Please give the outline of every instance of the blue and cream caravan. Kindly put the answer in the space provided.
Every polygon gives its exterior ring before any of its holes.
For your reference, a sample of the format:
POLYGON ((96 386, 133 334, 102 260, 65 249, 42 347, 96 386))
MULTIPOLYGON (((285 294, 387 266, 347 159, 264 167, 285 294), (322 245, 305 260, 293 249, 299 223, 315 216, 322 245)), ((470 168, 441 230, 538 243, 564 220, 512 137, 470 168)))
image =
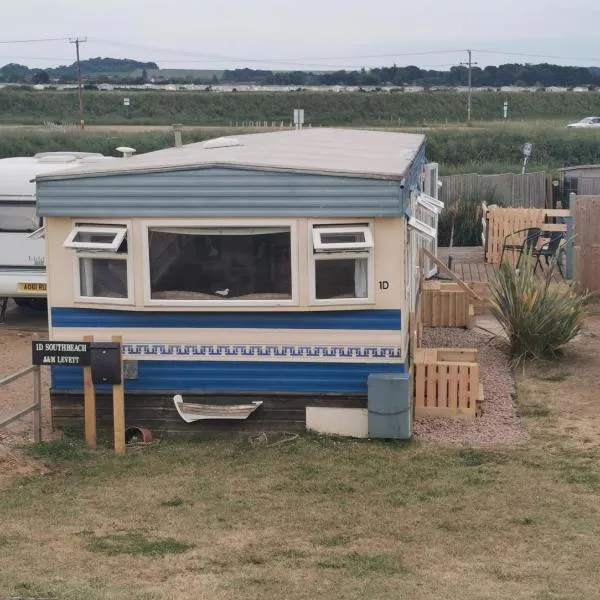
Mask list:
MULTIPOLYGON (((410 387, 407 363, 408 317, 415 304, 419 245, 435 250, 438 212, 436 168, 425 161, 425 141, 423 135, 322 128, 226 137, 167 149, 104 164, 92 164, 60 174, 43 175, 37 178, 38 212, 45 218, 50 330, 51 340, 78 340, 90 334, 99 342, 123 335, 127 423, 148 426, 156 432, 200 432, 212 429, 285 429, 306 427, 307 406, 318 421, 330 409, 360 409, 361 415, 374 405, 409 405, 410 387), (189 417, 181 402, 198 417, 189 417)), ((82 373, 75 368, 52 368, 52 413, 55 427, 82 427, 82 373)), ((110 424, 111 402, 98 390, 99 429, 110 424)), ((369 417, 370 434, 377 435, 375 420, 369 417)))

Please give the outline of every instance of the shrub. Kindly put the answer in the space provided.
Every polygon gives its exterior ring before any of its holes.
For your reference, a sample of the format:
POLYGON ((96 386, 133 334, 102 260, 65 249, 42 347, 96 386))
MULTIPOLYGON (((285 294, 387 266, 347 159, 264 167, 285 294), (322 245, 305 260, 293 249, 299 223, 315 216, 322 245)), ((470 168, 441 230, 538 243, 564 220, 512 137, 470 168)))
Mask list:
POLYGON ((490 190, 484 197, 473 197, 459 198, 454 204, 447 206, 440 215, 438 222, 438 246, 449 246, 452 238, 452 246, 481 246, 482 223, 481 204, 484 200, 488 204, 500 204, 495 198, 494 191, 490 190))
POLYGON ((533 261, 531 256, 524 256, 521 262, 521 268, 517 270, 512 264, 506 261, 501 264, 495 280, 490 281, 492 297, 491 313, 497 318, 508 338, 511 356, 517 365, 528 358, 555 358, 560 354, 562 347, 580 332, 586 312, 587 295, 577 295, 570 289, 550 285, 553 268, 547 269, 545 279, 536 280, 533 271, 533 261))

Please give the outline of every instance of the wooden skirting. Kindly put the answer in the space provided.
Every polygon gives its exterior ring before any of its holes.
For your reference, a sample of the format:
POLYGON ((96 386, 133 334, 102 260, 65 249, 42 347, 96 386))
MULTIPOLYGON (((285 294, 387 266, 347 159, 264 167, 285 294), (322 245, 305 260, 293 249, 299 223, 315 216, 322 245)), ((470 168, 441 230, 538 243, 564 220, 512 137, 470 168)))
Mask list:
MULTIPOLYGON (((174 405, 172 394, 126 394, 125 403, 125 417, 126 427, 136 426, 150 429, 155 438, 166 436, 193 438, 202 438, 212 434, 234 432, 279 431, 304 430, 306 426, 306 406, 313 406, 352 408, 367 408, 367 395, 328 396, 294 395, 279 396, 185 395, 185 401, 212 404, 238 404, 255 400, 262 400, 263 404, 245 420, 204 420, 191 423, 187 423, 181 419, 174 405)), ((83 394, 51 391, 51 408, 53 427, 57 429, 83 432, 83 394)), ((112 399, 110 395, 97 394, 96 403, 97 429, 101 436, 112 437, 112 399)))
POLYGON ((477 349, 459 349, 441 348, 435 349, 421 348, 416 350, 414 365, 414 400, 415 416, 464 417, 471 418, 476 416, 480 404, 483 398, 483 392, 480 388, 479 381, 479 367, 477 363, 477 349))

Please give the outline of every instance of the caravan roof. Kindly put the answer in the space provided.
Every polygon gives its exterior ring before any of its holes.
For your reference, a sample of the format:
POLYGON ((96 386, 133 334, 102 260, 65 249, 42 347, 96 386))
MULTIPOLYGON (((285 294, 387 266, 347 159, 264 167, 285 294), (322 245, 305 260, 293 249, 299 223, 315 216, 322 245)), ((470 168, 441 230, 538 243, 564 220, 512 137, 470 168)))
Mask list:
POLYGON ((0 159, 0 199, 35 197, 35 176, 52 173, 86 165, 107 161, 120 160, 112 157, 107 157, 99 153, 69 152, 47 152, 37 154, 32 157, 15 157, 0 159))

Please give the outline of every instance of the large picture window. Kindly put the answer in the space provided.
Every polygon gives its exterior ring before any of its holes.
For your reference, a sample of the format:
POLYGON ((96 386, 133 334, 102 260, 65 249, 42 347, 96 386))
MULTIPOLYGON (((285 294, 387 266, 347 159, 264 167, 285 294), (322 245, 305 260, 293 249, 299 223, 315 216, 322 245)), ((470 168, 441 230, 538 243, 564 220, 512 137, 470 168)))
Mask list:
POLYGON ((233 227, 211 228, 169 227, 149 227, 148 232, 148 246, 151 300, 192 301, 233 301, 237 300, 256 301, 292 301, 292 247, 290 227, 233 227))
POLYGON ((312 301, 316 303, 346 303, 367 302, 371 295, 371 253, 373 245, 373 237, 368 225, 361 224, 357 225, 315 225, 312 229, 312 276, 313 281, 312 301))
POLYGON ((76 265, 76 295, 79 300, 97 302, 115 302, 122 303, 131 301, 130 296, 131 291, 129 257, 127 238, 127 229, 126 225, 112 226, 77 224, 73 228, 62 245, 74 250, 76 265))

